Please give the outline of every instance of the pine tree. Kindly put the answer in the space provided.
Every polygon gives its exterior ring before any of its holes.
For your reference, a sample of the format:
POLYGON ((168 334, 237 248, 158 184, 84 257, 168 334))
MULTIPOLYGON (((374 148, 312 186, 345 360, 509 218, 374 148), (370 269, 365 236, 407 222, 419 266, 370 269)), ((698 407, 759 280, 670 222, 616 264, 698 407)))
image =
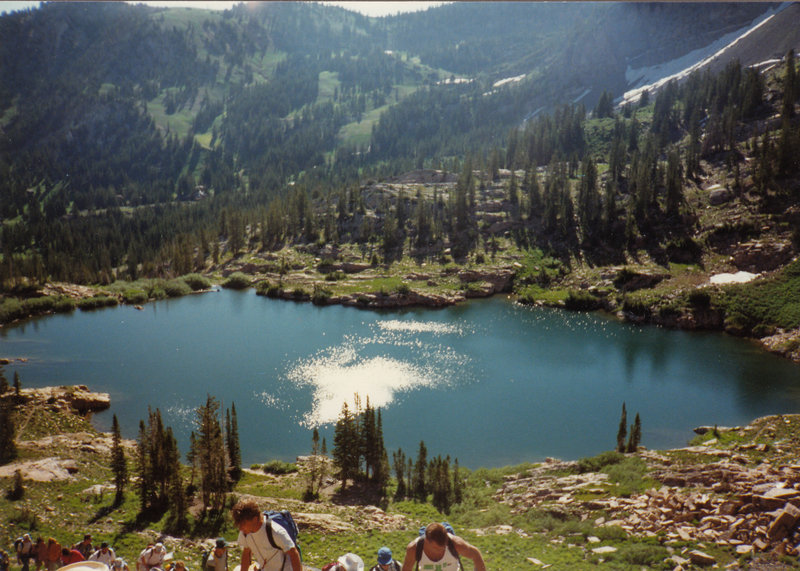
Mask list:
POLYGON ((595 164, 591 157, 587 157, 582 164, 578 198, 578 215, 585 238, 590 238, 598 231, 598 222, 600 219, 600 201, 597 186, 597 169, 595 164))
POLYGON ((629 437, 627 445, 626 452, 631 453, 636 452, 640 443, 641 437, 641 423, 640 418, 638 412, 635 417, 634 423, 631 427, 631 431, 629 437))
POLYGON ((342 481, 342 491, 346 488, 347 480, 355 478, 358 474, 360 453, 360 442, 356 418, 352 415, 345 401, 335 427, 333 455, 334 462, 339 471, 339 476, 342 481))
POLYGON ((207 394, 207 403, 196 410, 198 428, 197 445, 200 473, 200 488, 204 508, 211 508, 217 511, 223 507, 225 495, 228 489, 227 467, 227 455, 218 416, 220 409, 220 403, 213 397, 207 394))
POLYGON ((17 448, 15 440, 16 430, 13 418, 13 405, 6 399, 0 399, 0 465, 9 463, 17 457, 17 448))
POLYGON ((408 490, 406 482, 406 458, 401 448, 396 451, 393 454, 393 465, 397 481, 397 488, 395 494, 395 500, 400 501, 404 499, 408 496, 408 490))
POLYGON ((627 417, 626 406, 623 401, 621 416, 617 436, 617 451, 621 453, 625 453, 625 441, 627 434, 627 417))
POLYGON ((16 370, 14 373, 13 381, 13 385, 16 397, 19 397, 21 392, 21 382, 19 374, 16 370))
POLYGON ((2 371, 1 369, 0 372, 0 396, 4 395, 5 393, 9 391, 10 387, 8 381, 2 371))
POLYGON ((150 504, 151 498, 151 492, 153 484, 151 480, 150 457, 148 453, 148 442, 147 429, 143 420, 140 420, 137 447, 137 456, 138 464, 137 469, 138 473, 140 508, 140 512, 145 512, 150 504))
POLYGON ((782 111, 782 118, 785 120, 791 119, 795 114, 794 108, 798 95, 798 82, 795 64, 795 57, 794 50, 790 49, 785 56, 785 70, 784 87, 782 111))
POLYGON ((229 469, 232 482, 237 482, 242 478, 241 454, 238 430, 238 421, 235 403, 231 403, 231 408, 226 413, 226 444, 228 452, 229 469))
POLYGON ((315 499, 318 494, 317 484, 319 477, 320 466, 321 460, 319 456, 320 437, 318 429, 315 427, 312 433, 312 448, 309 463, 308 479, 306 487, 305 498, 308 501, 315 499))
POLYGON ((453 504, 458 504, 462 503, 465 483, 461 475, 458 459, 454 459, 453 476, 453 504))
POLYGON ((122 502, 124 495, 124 489, 128 481, 128 470, 124 450, 122 446, 120 428, 116 414, 114 414, 112 420, 112 436, 111 459, 110 465, 114 476, 115 492, 115 504, 118 505, 122 502))
POLYGON ((683 172, 678 150, 673 147, 668 154, 666 181, 666 212, 668 216, 674 216, 679 213, 679 209, 684 200, 683 187, 683 172))
POLYGON ((424 441, 420 441, 419 449, 417 459, 414 466, 412 481, 412 492, 414 499, 420 502, 425 502, 429 493, 428 484, 426 477, 428 463, 427 460, 427 450, 425 446, 424 441))

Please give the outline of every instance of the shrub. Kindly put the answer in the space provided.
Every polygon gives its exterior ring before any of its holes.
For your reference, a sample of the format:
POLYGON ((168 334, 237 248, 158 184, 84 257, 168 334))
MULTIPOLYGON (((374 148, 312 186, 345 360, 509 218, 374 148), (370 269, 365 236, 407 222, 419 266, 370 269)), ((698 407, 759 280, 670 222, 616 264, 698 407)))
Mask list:
POLYGON ((236 272, 232 273, 224 283, 223 281, 222 287, 233 289, 245 289, 250 287, 251 281, 249 277, 244 274, 240 272, 236 272))
POLYGON ((330 290, 315 287, 315 289, 311 299, 315 305, 326 305, 332 294, 330 290))
POLYGON ((282 461, 275 459, 277 460, 272 460, 263 465, 261 468, 264 473, 278 475, 283 475, 297 472, 299 467, 295 464, 282 461))
POLYGON ((142 290, 134 289, 129 289, 121 293, 124 303, 131 304, 141 304, 147 302, 149 298, 146 292, 142 290))
POLYGON ((304 300, 309 299, 309 295, 307 291, 301 287, 296 287, 292 292, 293 299, 300 301, 304 300))
POLYGON ((192 292, 192 288, 182 279, 177 279, 175 280, 171 280, 165 283, 164 290, 168 297, 181 297, 189 294, 192 292))
POLYGON ((689 293, 688 298, 689 304, 696 308, 701 309, 709 308, 711 304, 711 297, 708 291, 705 291, 701 289, 696 289, 689 293))
POLYGON ((0 305, 0 322, 7 323, 26 316, 26 314, 22 303, 16 298, 6 298, 0 305))
POLYGON ((325 276, 325 281, 338 281, 342 280, 346 278, 346 274, 341 270, 337 270, 330 273, 325 276))
POLYGON ((408 296, 411 292, 411 287, 406 283, 401 283, 397 288, 397 293, 402 296, 408 296))
POLYGON ((23 301, 23 309, 29 314, 36 314, 45 313, 53 310, 56 304, 57 298, 49 296, 44 296, 42 297, 30 298, 23 301))
POLYGON ((606 451, 596 456, 579 459, 578 464, 578 469, 580 473, 591 472, 598 472, 607 466, 616 464, 625 459, 624 455, 616 451, 606 451))
POLYGON ((181 278, 193 291, 198 291, 210 288, 211 287, 211 283, 209 279, 199 274, 195 273, 191 273, 186 275, 181 278))
POLYGON ((54 307, 54 311, 58 313, 66 313, 74 310, 76 305, 74 300, 68 297, 61 297, 56 303, 54 307))

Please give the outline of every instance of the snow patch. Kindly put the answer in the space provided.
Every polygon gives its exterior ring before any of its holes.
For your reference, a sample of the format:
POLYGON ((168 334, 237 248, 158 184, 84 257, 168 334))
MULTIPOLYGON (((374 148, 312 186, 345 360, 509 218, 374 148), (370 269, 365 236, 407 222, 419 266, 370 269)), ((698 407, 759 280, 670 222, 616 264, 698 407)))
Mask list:
POLYGON ((760 275, 744 271, 740 271, 735 273, 722 273, 711 276, 710 282, 712 284, 748 283, 760 275))
POLYGON ((673 79, 678 80, 684 79, 694 71, 701 68, 710 62, 719 57, 728 49, 759 28, 788 6, 790 3, 784 3, 775 9, 767 11, 751 25, 723 36, 708 46, 693 51, 679 58, 658 65, 634 69, 629 66, 626 71, 626 81, 636 87, 624 93, 622 103, 638 101, 644 91, 655 90, 665 85, 673 79))
POLYGON ((511 83, 519 82, 525 78, 525 74, 524 74, 513 77, 507 78, 500 80, 496 81, 493 85, 494 89, 495 88, 511 83))

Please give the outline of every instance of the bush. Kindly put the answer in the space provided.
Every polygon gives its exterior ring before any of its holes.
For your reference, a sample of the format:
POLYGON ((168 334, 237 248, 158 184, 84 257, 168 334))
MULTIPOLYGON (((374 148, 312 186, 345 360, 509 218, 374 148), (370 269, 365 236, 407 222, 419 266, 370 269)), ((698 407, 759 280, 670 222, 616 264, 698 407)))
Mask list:
POLYGON ((317 288, 316 286, 314 292, 311 298, 312 303, 316 305, 327 305, 332 293, 331 291, 323 288, 317 288))
POLYGON ((296 287, 292 292, 292 297, 294 300, 301 301, 309 299, 310 297, 307 291, 301 287, 296 287))
POLYGON ((193 291, 198 291, 208 289, 211 287, 211 283, 209 279, 199 274, 195 273, 191 273, 186 275, 181 278, 193 291))
POLYGON ((580 473, 593 472, 598 472, 607 466, 617 464, 624 460, 625 458, 624 454, 616 451, 607 451, 593 457, 583 458, 578 460, 578 469, 580 473))
POLYGON ((700 309, 706 309, 710 307, 711 303, 711 297, 708 291, 705 291, 701 289, 696 289, 689 293, 688 298, 689 304, 694 307, 700 309))
POLYGON ((74 300, 68 297, 61 297, 56 303, 54 307, 54 311, 58 313, 66 313, 74 310, 76 305, 74 300))
POLYGON ((261 468, 264 473, 278 475, 283 475, 297 472, 298 468, 296 464, 286 462, 278 460, 271 460, 262 466, 261 468))
POLYGON ((325 276, 325 281, 338 281, 342 280, 346 278, 346 274, 341 270, 337 270, 330 273, 325 276))
POLYGON ((164 290, 168 297, 181 297, 190 294, 193 290, 184 280, 180 279, 172 280, 165 283, 164 290))
POLYGON ((402 296, 408 296, 411 292, 411 287, 406 283, 401 283, 397 288, 397 293, 402 296))
POLYGON ((17 319, 23 318, 27 315, 22 303, 16 298, 5 298, 0 306, 0 322, 4 323, 8 323, 17 319))
POLYGON ((23 301, 23 309, 29 314, 34 315, 48 312, 53 310, 56 304, 57 298, 49 296, 44 296, 42 297, 30 298, 23 301))
POLYGON ((147 302, 149 298, 146 292, 142 290, 134 289, 126 290, 121 293, 124 303, 131 304, 141 304, 147 302))
POLYGON ((246 275, 240 272, 236 272, 232 273, 224 283, 223 281, 222 287, 233 289, 246 289, 251 286, 251 282, 250 278, 246 275))

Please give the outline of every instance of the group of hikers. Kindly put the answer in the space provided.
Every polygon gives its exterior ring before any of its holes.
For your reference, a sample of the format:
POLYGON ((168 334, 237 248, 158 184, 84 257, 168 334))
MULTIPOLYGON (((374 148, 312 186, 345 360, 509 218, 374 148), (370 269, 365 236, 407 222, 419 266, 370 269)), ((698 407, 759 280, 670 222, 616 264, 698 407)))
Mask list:
MULTIPOLYGON (((252 562, 261 571, 303 571, 300 550, 296 542, 296 527, 292 521, 288 523, 279 516, 287 512, 273 512, 279 515, 274 518, 268 513, 262 512, 256 502, 251 500, 242 500, 232 507, 233 522, 240 531, 237 542, 242 549, 241 570, 248 570, 252 562)), ((393 558, 390 548, 384 546, 378 550, 376 563, 369 571, 457 571, 462 569, 461 557, 471 559, 475 571, 487 571, 480 550, 455 534, 451 526, 445 523, 431 523, 421 531, 419 535, 407 545, 402 565, 393 558)), ((349 553, 323 567, 321 571, 364 571, 365 567, 362 559, 357 554, 349 553)))
MULTIPOLYGON (((233 520, 239 531, 237 543, 242 550, 240 570, 247 571, 253 566, 260 571, 302 571, 301 552, 297 540, 297 528, 289 512, 263 512, 255 501, 243 500, 234 505, 232 512, 233 520)), ((455 533, 447 523, 432 523, 420 531, 419 535, 406 546, 402 564, 394 558, 390 547, 382 547, 378 550, 375 564, 369 571, 460 571, 462 557, 472 560, 474 571, 486 571, 481 552, 455 533)), ((17 562, 23 571, 54 571, 61 567, 83 561, 93 561, 105 564, 110 571, 131 571, 126 562, 104 541, 95 549, 90 533, 71 547, 61 546, 54 538, 33 540, 29 534, 25 534, 14 542, 17 562)), ((135 571, 188 571, 184 561, 168 561, 167 550, 160 541, 147 546, 139 555, 135 564, 135 571)), ((203 554, 200 571, 228 571, 228 544, 224 538, 217 538, 212 549, 203 554)), ((366 571, 363 559, 354 553, 348 553, 323 567, 321 571, 366 571)), ((0 550, 0 571, 9 571, 10 559, 7 553, 0 550)))

